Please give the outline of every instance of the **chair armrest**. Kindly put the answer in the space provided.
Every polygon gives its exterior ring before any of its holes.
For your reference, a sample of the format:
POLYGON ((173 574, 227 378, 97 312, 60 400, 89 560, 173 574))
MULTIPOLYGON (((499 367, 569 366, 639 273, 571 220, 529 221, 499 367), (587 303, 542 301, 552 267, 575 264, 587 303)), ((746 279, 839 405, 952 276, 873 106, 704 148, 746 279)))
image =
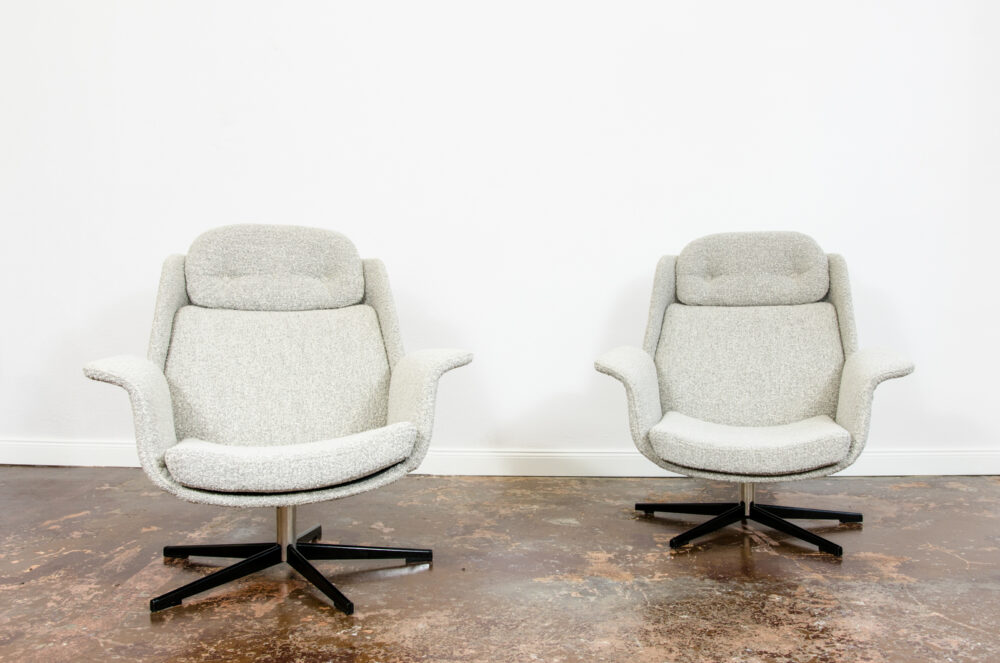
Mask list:
POLYGON ((166 379, 161 369, 148 359, 135 356, 120 355, 91 362, 83 367, 84 375, 93 380, 110 383, 124 388, 129 395, 133 412, 138 456, 143 467, 153 480, 159 484, 159 479, 167 475, 163 460, 163 453, 177 442, 174 423, 172 399, 166 379))
POLYGON ((861 451, 866 442, 869 428, 874 390, 884 380, 908 376, 914 369, 913 363, 904 357, 892 351, 872 348, 855 352, 847 358, 842 373, 836 418, 836 422, 852 434, 852 446, 848 463, 853 461, 861 451))
POLYGON ((648 447, 647 435, 651 427, 660 421, 662 414, 657 371, 652 357, 641 349, 629 346, 621 346, 607 352, 595 361, 595 369, 620 381, 625 387, 628 403, 630 427, 633 440, 641 451, 648 447))
POLYGON ((472 353, 453 349, 429 349, 408 353, 399 360, 391 372, 388 401, 388 424, 407 421, 415 425, 418 433, 414 451, 407 463, 411 470, 415 468, 423 458, 428 448, 432 432, 438 380, 446 372, 470 363, 473 358, 472 353))

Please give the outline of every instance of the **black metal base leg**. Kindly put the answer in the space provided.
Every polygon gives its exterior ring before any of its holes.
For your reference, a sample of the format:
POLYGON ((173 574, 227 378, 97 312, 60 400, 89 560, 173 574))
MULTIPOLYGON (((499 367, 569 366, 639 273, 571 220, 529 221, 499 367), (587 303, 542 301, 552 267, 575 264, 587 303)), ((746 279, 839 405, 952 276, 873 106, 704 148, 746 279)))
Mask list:
MULTIPOLYGON (((301 575, 329 598, 339 610, 348 615, 353 614, 354 608, 353 603, 345 596, 302 555, 297 546, 289 545, 287 549, 287 562, 301 575)), ((316 544, 302 544, 303 546, 316 544)))
POLYGON ((297 538, 297 543, 311 543, 319 540, 322 535, 322 529, 320 525, 316 525, 302 534, 297 538))
POLYGON ((749 517, 755 521, 817 546, 820 551, 828 553, 838 557, 842 557, 843 551, 841 546, 813 533, 771 513, 770 510, 751 503, 749 517))
POLYGON ((281 562, 281 548, 276 544, 270 544, 270 547, 261 550, 241 561, 210 574, 172 591, 152 599, 150 603, 150 610, 154 612, 181 604, 183 599, 238 579, 277 564, 281 562))
POLYGON ((297 547, 299 552, 308 560, 347 560, 370 559, 404 559, 406 564, 431 562, 433 558, 433 550, 425 549, 418 549, 330 544, 308 543, 300 543, 297 547))
POLYGON ((271 542, 264 543, 187 545, 165 546, 163 550, 163 557, 184 559, 192 556, 217 557, 247 558, 276 544, 271 542))
POLYGON ((763 508, 772 514, 779 517, 789 519, 807 519, 838 520, 842 523, 855 522, 863 522, 863 515, 860 513, 790 507, 774 505, 756 504, 757 507, 763 508))
POLYGON ((636 503, 635 510, 642 511, 648 515, 657 512, 676 513, 706 515, 719 515, 739 505, 739 503, 636 503))
POLYGON ((715 517, 671 539, 669 543, 671 548, 677 548, 682 546, 694 539, 722 528, 744 518, 744 506, 741 504, 737 504, 715 517))

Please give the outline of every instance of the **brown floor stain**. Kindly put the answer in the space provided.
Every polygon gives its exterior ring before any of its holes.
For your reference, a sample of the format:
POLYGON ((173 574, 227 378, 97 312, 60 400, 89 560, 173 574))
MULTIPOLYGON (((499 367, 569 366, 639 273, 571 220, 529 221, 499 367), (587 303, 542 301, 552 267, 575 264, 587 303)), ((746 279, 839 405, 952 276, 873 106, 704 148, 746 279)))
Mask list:
POLYGON ((351 618, 334 610, 310 586, 284 567, 276 567, 188 600, 184 605, 151 615, 147 599, 214 570, 207 560, 164 561, 159 553, 165 544, 273 539, 273 511, 224 509, 188 504, 153 489, 138 469, 0 467, 0 661, 277 661, 357 663, 492 661, 600 662, 745 661, 752 663, 875 663, 1000 660, 1000 529, 1000 482, 994 477, 838 478, 760 487, 762 502, 865 512, 864 526, 808 522, 803 525, 845 546, 844 559, 836 559, 758 525, 735 525, 675 552, 667 547, 670 537, 701 519, 691 516, 646 518, 631 511, 634 501, 728 501, 734 498, 731 486, 685 479, 484 478, 411 476, 379 491, 299 509, 299 525, 323 524, 325 541, 435 548, 435 564, 407 567, 391 562, 323 563, 323 571, 357 604, 351 618))

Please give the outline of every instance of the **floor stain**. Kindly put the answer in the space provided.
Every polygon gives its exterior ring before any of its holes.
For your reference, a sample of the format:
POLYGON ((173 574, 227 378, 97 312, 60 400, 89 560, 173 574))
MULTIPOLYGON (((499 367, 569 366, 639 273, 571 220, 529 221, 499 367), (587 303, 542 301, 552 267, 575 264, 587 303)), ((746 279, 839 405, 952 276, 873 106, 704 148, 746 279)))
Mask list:
POLYGON ((274 537, 273 511, 227 509, 186 503, 154 490, 139 469, 0 467, 0 661, 293 661, 302 663, 485 662, 613 662, 887 663, 1000 661, 1000 558, 997 554, 1000 484, 995 477, 832 478, 760 487, 760 502, 865 512, 864 526, 801 521, 802 525, 844 546, 841 560, 756 524, 730 526, 679 550, 670 550, 669 539, 700 519, 694 516, 638 517, 630 508, 636 501, 732 501, 735 487, 688 479, 617 479, 411 476, 375 492, 299 509, 299 525, 323 524, 323 541, 434 548, 434 565, 404 567, 395 562, 322 563, 322 571, 357 604, 355 616, 342 615, 288 568, 278 566, 190 599, 181 606, 150 615, 148 599, 218 569, 206 560, 162 560, 161 549, 166 544, 266 541, 274 537))

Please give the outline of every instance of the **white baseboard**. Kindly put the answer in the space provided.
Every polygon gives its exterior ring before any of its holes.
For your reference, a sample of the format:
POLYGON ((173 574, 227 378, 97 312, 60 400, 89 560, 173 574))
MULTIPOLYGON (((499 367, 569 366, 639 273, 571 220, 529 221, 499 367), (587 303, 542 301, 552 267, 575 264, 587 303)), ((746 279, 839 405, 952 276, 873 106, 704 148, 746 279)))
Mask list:
POLYGON ((63 441, 33 440, 0 440, 0 464, 23 465, 72 466, 127 467, 138 467, 139 463, 134 442, 118 441, 67 440, 63 441))
MULTIPOLYGON (((420 474, 489 476, 590 476, 645 477, 673 476, 651 463, 636 451, 563 449, 529 450, 432 449, 418 470, 420 474)), ((868 449, 856 463, 840 474, 850 476, 971 475, 1000 475, 1000 450, 978 449, 868 449)), ((0 440, 0 464, 76 466, 138 467, 134 443, 121 441, 86 441, 0 440)))

